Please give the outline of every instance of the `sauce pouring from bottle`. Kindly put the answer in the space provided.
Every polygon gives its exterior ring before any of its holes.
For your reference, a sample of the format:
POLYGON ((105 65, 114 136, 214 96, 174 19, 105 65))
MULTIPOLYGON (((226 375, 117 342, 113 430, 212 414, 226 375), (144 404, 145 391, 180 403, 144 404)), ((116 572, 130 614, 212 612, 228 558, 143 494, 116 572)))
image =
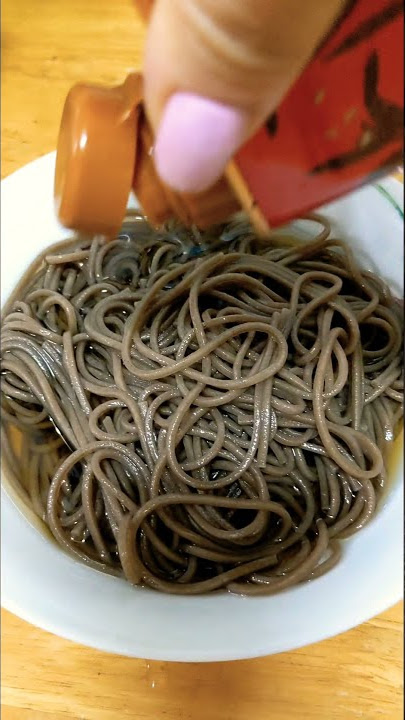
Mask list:
MULTIPOLYGON (((199 194, 177 193, 159 178, 153 159, 154 135, 144 110, 142 76, 133 72, 120 87, 106 88, 82 84, 73 87, 66 100, 58 142, 55 181, 55 199, 58 216, 63 225, 91 234, 98 233, 113 237, 120 227, 131 190, 135 192, 143 210, 153 224, 160 225, 173 216, 186 224, 203 228, 228 219, 231 214, 240 209, 247 211, 257 231, 264 235, 272 227, 278 226, 389 172, 402 162, 403 144, 403 3, 390 0, 357 0, 340 19, 283 101, 261 129, 243 145, 230 162, 224 174, 214 186, 199 194)), ((146 12, 152 3, 143 2, 146 12)))

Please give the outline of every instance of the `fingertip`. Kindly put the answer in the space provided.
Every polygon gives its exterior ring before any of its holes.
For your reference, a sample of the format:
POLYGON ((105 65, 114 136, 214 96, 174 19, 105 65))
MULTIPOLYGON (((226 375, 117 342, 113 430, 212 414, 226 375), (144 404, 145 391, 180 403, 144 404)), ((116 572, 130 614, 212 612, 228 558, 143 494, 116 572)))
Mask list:
POLYGON ((169 98, 164 109, 158 130, 154 153, 155 165, 162 180, 177 191, 195 193, 201 192, 212 186, 221 175, 232 156, 244 141, 247 125, 247 117, 243 110, 189 92, 177 92, 169 98))

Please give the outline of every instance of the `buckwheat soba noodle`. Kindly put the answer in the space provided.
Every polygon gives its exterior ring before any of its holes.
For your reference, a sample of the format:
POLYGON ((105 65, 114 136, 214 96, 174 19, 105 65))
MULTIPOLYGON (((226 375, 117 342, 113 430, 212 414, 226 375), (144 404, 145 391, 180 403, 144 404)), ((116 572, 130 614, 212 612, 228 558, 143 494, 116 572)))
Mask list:
POLYGON ((115 241, 75 239, 47 250, 26 273, 4 313, 1 336, 3 458, 22 503, 42 519, 62 548, 94 568, 128 578, 129 582, 172 593, 197 594, 223 589, 249 595, 270 594, 322 575, 339 561, 342 540, 363 528, 373 515, 385 484, 385 457, 403 414, 403 307, 380 278, 358 268, 344 242, 331 238, 328 226, 315 217, 320 232, 312 243, 298 244, 280 237, 261 242, 241 220, 202 234, 173 226, 157 233, 140 216, 131 217, 115 241))

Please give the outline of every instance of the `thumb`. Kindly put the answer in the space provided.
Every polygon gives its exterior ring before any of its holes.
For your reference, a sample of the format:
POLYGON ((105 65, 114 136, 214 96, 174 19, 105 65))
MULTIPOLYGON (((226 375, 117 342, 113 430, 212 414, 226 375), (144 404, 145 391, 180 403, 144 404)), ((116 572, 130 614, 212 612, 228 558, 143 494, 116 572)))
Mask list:
POLYGON ((277 107, 344 6, 344 0, 230 0, 157 0, 152 9, 146 45, 145 64, 145 102, 148 115, 156 134, 155 163, 161 179, 180 192, 200 192, 213 184, 220 176, 231 157, 277 107))

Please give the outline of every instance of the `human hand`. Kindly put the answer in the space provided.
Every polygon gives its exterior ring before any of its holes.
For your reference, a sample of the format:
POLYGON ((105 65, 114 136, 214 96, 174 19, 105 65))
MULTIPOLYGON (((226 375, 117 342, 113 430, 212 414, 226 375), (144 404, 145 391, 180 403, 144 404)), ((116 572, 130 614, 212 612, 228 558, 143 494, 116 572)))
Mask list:
MULTIPOLYGON (((201 192, 217 180, 236 151, 264 122, 280 103, 346 4, 347 0, 231 0, 156 0, 153 6, 148 30, 144 68, 146 109, 156 135, 155 164, 162 180, 180 192, 201 192)), ((137 0, 143 9, 151 1, 137 0)))

